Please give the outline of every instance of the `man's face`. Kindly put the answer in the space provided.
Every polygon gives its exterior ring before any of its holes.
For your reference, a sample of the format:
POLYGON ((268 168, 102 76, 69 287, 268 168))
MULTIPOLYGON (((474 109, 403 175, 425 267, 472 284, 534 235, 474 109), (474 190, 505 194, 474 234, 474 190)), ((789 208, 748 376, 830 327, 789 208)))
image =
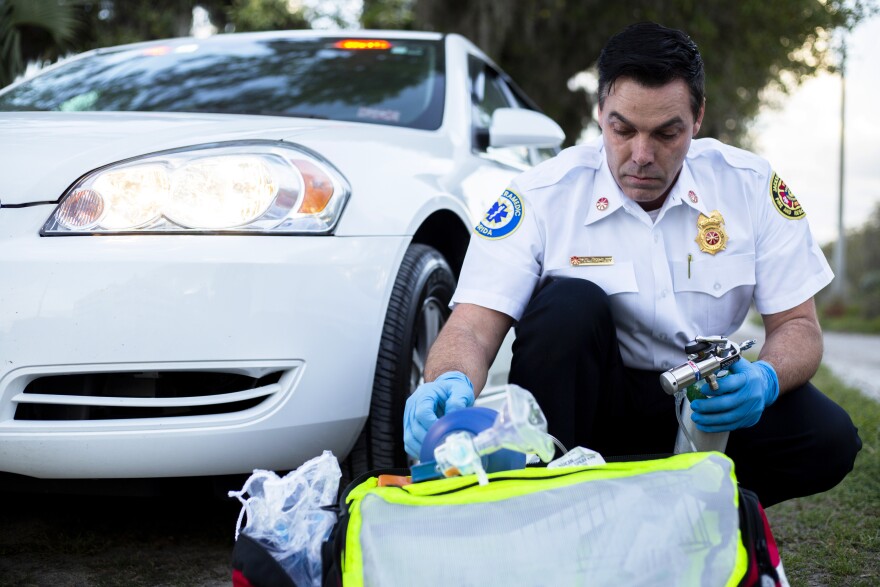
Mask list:
POLYGON ((659 207, 679 173, 693 137, 699 130, 703 115, 702 106, 696 121, 692 113, 688 86, 683 80, 677 79, 663 86, 652 88, 641 85, 629 78, 617 78, 599 110, 599 124, 602 129, 609 168, 621 189, 628 197, 649 209, 659 207))

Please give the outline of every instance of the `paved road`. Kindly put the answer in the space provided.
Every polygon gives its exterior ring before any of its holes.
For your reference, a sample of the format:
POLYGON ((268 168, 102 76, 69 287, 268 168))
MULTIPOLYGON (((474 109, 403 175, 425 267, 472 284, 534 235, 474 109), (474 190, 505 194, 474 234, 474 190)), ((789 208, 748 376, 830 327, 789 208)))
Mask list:
MULTIPOLYGON (((824 332, 824 350, 823 363, 838 377, 851 387, 861 390, 867 396, 880 401, 880 336, 837 332, 824 332)), ((763 336, 763 327, 752 325, 748 319, 743 326, 732 338, 736 343, 752 337, 761 342, 763 336)))

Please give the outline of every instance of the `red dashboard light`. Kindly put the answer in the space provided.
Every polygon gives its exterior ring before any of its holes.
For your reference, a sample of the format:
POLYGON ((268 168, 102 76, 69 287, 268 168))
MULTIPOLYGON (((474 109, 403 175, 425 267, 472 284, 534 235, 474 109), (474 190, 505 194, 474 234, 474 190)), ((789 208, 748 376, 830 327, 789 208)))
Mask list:
POLYGON ((386 50, 391 48, 392 44, 388 40, 368 39, 345 39, 339 41, 334 44, 335 48, 350 50, 386 50))

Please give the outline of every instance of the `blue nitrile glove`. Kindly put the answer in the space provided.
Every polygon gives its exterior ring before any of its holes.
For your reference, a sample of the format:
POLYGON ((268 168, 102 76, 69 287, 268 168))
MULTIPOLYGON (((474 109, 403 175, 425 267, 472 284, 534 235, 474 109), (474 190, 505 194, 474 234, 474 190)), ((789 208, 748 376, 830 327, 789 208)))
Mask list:
POLYGON ((731 365, 727 376, 718 379, 719 390, 711 391, 706 383, 701 392, 715 396, 707 399, 698 399, 691 402, 693 413, 691 417, 699 430, 706 432, 722 432, 752 426, 758 422, 764 409, 777 399, 779 392, 778 378, 772 366, 764 361, 750 362, 743 357, 731 365))
POLYGON ((404 419, 404 440, 406 452, 418 460, 423 441, 428 430, 439 417, 457 410, 472 406, 475 400, 472 384, 466 375, 457 371, 442 374, 432 382, 422 383, 406 401, 404 419))

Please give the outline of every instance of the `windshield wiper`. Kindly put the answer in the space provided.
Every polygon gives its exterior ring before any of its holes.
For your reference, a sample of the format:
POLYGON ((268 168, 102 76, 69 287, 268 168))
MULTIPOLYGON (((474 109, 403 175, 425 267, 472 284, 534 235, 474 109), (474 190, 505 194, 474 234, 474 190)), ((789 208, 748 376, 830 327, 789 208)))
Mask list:
POLYGON ((269 115, 274 115, 287 117, 306 118, 314 119, 329 120, 330 118, 326 116, 308 113, 301 113, 297 112, 291 113, 287 112, 277 113, 269 113, 265 113, 269 115))

